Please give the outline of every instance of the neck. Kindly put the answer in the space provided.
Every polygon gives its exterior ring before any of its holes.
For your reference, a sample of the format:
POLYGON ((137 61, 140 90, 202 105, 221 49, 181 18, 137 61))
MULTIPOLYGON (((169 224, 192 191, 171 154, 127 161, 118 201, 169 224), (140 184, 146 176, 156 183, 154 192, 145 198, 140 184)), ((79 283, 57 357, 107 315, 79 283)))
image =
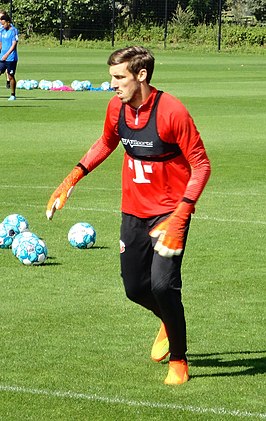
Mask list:
POLYGON ((151 92, 151 88, 150 85, 146 84, 145 85, 141 85, 141 88, 139 92, 129 103, 132 107, 137 108, 145 102, 149 96, 151 92))

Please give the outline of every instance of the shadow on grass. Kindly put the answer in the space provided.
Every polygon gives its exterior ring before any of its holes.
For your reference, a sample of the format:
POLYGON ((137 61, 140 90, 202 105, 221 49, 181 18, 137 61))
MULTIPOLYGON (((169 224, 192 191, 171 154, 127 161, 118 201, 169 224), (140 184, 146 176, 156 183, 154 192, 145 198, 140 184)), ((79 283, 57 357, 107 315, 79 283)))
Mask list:
POLYGON ((57 262, 49 262, 46 260, 43 264, 43 266, 61 266, 62 264, 63 263, 57 262))
POLYGON ((238 352, 201 354, 191 354, 189 357, 189 365, 204 368, 212 368, 217 369, 215 373, 199 374, 193 375, 193 377, 212 377, 241 376, 263 374, 266 372, 266 351, 242 351, 238 352))
POLYGON ((100 249, 101 250, 106 249, 110 249, 110 247, 108 246, 95 246, 95 245, 89 249, 87 250, 100 249))
POLYGON ((62 263, 54 261, 52 260, 56 260, 56 257, 50 256, 48 256, 46 260, 43 264, 43 266, 58 266, 62 265, 62 263))
MULTIPOLYGON (((54 261, 58 258, 52 256, 48 256, 46 260, 43 264, 38 266, 57 266, 62 265, 62 263, 54 261)), ((88 249, 80 249, 76 248, 76 250, 83 251, 89 251, 90 253, 94 250, 98 250, 109 249, 111 248, 107 246, 94 246, 88 249)))
POLYGON ((80 252, 84 252, 89 251, 90 253, 94 251, 92 250, 102 250, 107 249, 107 250, 111 248, 108 246, 97 246, 93 245, 92 247, 88 248, 83 248, 73 247, 73 249, 78 250, 80 252))

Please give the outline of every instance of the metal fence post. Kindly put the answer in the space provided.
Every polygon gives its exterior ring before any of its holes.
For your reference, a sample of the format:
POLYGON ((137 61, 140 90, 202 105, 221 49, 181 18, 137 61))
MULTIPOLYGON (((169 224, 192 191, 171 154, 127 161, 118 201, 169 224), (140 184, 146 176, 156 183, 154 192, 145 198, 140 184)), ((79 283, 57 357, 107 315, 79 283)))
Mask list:
POLYGON ((12 11, 13 7, 12 4, 12 0, 10 0, 10 10, 9 15, 10 13, 11 23, 12 21, 12 13, 13 9, 12 11))
POLYGON ((221 47, 221 27, 222 21, 221 17, 222 13, 222 0, 218 0, 218 51, 220 51, 221 47))
POLYGON ((168 15, 168 5, 167 0, 165 0, 165 18, 164 33, 164 48, 166 48, 167 32, 168 15))
POLYGON ((112 47, 114 47, 114 43, 115 29, 115 0, 113 0, 112 3, 112 47))
POLYGON ((64 32, 63 23, 63 0, 61 0, 60 13, 60 45, 62 45, 63 39, 63 30, 64 32))

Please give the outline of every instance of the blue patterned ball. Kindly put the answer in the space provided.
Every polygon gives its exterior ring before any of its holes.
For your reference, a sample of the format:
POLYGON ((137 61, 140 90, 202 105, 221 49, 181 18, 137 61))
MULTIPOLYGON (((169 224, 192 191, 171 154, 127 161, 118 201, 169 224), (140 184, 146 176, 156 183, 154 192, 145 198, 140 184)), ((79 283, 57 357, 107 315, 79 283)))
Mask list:
POLYGON ((28 222, 25 217, 19 214, 10 214, 12 215, 8 215, 3 221, 3 225, 4 223, 9 229, 13 229, 14 230, 16 234, 23 232, 23 231, 28 230, 29 226, 28 222))
POLYGON ((13 254, 17 257, 19 261, 25 265, 39 265, 45 262, 48 252, 45 242, 36 235, 28 231, 20 233, 16 236, 12 244, 12 250, 13 254))
POLYGON ((70 245, 76 248, 83 249, 90 248, 95 244, 96 238, 96 232, 92 225, 89 225, 91 224, 84 222, 80 222, 82 223, 77 223, 71 227, 68 234, 68 238, 70 245))
POLYGON ((5 224, 1 222, 0 227, 0 248, 5 249, 11 248, 13 240, 15 237, 17 233, 16 231, 5 224))

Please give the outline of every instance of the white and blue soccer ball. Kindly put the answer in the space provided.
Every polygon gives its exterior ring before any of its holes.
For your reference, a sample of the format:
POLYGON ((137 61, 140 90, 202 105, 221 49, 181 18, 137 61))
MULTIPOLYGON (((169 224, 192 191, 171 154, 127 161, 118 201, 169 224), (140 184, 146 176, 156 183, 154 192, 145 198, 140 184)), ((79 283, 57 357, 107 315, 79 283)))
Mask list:
POLYGON ((24 86, 25 80, 18 80, 17 82, 17 86, 16 84, 17 89, 24 89, 24 86))
POLYGON ((12 243, 12 252, 14 255, 15 256, 17 255, 17 251, 19 246, 22 241, 29 240, 33 237, 37 239, 38 239, 38 236, 30 231, 24 231, 21 233, 16 235, 12 243))
POLYGON ((40 88, 38 89, 45 90, 50 90, 52 87, 52 81, 45 80, 41 80, 39 83, 38 87, 40 88))
POLYGON ((37 89, 38 87, 38 81, 36 80, 31 79, 30 82, 32 89, 37 89))
POLYGON ((82 82, 83 90, 90 90, 92 86, 91 82, 89 80, 85 80, 83 81, 82 82))
POLYGON ((52 88, 57 88, 57 89, 62 87, 64 84, 61 80, 54 80, 52 83, 52 88))
POLYGON ((15 232, 17 234, 22 232, 28 230, 29 226, 29 224, 26 218, 23 216, 19 214, 10 214, 12 215, 8 215, 3 221, 3 224, 7 226, 8 229, 13 229, 15 232))
POLYGON ((14 239, 17 234, 12 228, 3 223, 1 223, 0 226, 0 248, 3 249, 7 249, 11 247, 14 239))
POLYGON ((68 240, 71 246, 76 248, 83 249, 90 248, 95 244, 96 238, 96 232, 92 225, 88 223, 84 222, 79 222, 81 223, 77 223, 71 227, 68 233, 68 240))
POLYGON ((107 82, 103 82, 101 85, 101 90, 105 91, 110 90, 110 83, 106 81, 107 82))
POLYGON ((83 91, 84 87, 83 89, 83 83, 81 81, 75 80, 71 83, 71 88, 76 91, 83 91))
POLYGON ((33 86, 30 80, 25 80, 23 85, 23 89, 30 90, 34 89, 33 88, 33 86))
POLYGON ((47 258, 48 252, 45 242, 36 235, 28 231, 29 232, 23 232, 17 235, 14 240, 12 244, 12 251, 16 258, 22 263, 27 266, 32 265, 39 265, 45 262, 47 258))
POLYGON ((47 83, 47 81, 43 79, 41 80, 40 81, 38 87, 38 88, 43 90, 47 83))

